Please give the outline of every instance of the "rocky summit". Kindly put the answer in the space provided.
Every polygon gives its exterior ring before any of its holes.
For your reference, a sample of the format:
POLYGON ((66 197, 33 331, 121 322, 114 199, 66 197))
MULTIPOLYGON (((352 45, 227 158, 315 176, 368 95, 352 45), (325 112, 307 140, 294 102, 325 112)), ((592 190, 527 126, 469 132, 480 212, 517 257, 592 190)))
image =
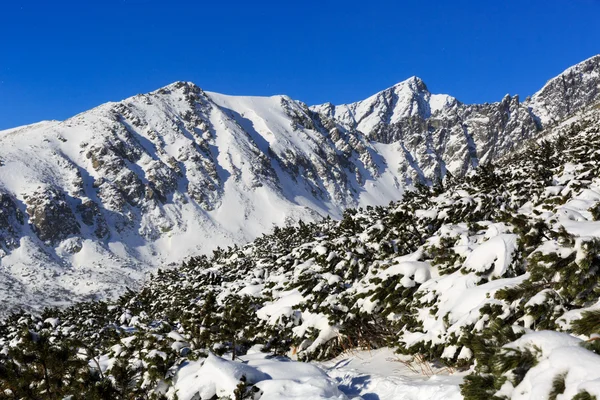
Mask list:
POLYGON ((448 95, 431 94, 421 79, 413 77, 357 103, 336 106, 329 104, 310 106, 285 96, 243 97, 206 92, 190 82, 177 82, 153 92, 102 105, 63 121, 46 121, 0 132, 0 311, 3 315, 17 308, 39 308, 50 305, 62 305, 81 300, 117 297, 127 287, 138 287, 149 272, 222 247, 247 242, 276 227, 290 226, 300 220, 313 221, 329 216, 339 219, 347 208, 385 205, 402 197, 404 191, 469 174, 476 167, 500 160, 528 139, 537 137, 600 101, 600 55, 567 69, 526 100, 508 95, 496 103, 467 105, 448 95))

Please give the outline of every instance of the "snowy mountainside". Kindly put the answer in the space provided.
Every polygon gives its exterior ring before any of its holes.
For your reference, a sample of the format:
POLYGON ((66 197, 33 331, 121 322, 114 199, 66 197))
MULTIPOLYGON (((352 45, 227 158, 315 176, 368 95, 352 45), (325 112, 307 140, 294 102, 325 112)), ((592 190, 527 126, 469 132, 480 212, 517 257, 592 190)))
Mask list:
POLYGON ((386 203, 401 196, 402 187, 393 171, 366 141, 329 120, 311 114, 306 107, 283 96, 268 98, 241 98, 205 93, 193 84, 180 82, 146 95, 141 95, 116 103, 109 103, 62 122, 47 122, 0 133, 0 194, 2 201, 1 237, 4 311, 12 306, 52 304, 95 296, 113 296, 126 286, 137 286, 147 270, 222 246, 248 241, 277 225, 285 225, 300 219, 313 220, 320 215, 340 215, 344 208, 353 205, 386 203))
POLYGON ((340 220, 330 219, 281 227, 247 244, 188 259, 179 268, 158 270, 139 291, 126 291, 115 301, 86 302, 69 307, 46 309, 41 314, 15 313, 0 324, 0 384, 17 398, 43 396, 48 389, 63 397, 75 393, 93 398, 140 397, 187 400, 225 398, 245 400, 299 398, 461 399, 470 400, 507 399, 556 400, 562 398, 589 400, 600 396, 600 215, 600 107, 595 104, 550 129, 545 137, 529 141, 523 148, 500 159, 497 166, 489 163, 462 177, 451 177, 433 186, 420 185, 389 205, 345 210, 340 220), (357 372, 346 368, 353 352, 371 349, 397 352, 395 359, 404 376, 387 376, 375 365, 357 372), (64 361, 51 367, 48 379, 39 365, 53 359, 59 353, 64 361), (338 361, 323 362, 326 372, 296 361, 330 360, 336 356, 338 361))
POLYGON ((2 313, 21 306, 39 307, 91 298, 115 297, 125 287, 137 287, 149 271, 216 248, 246 242, 275 227, 301 220, 312 221, 324 216, 339 218, 347 207, 384 205, 401 197, 405 189, 421 182, 430 183, 451 175, 462 176, 480 164, 496 159, 574 112, 598 101, 598 56, 572 68, 550 82, 527 103, 509 95, 496 104, 466 105, 449 96, 431 94, 416 76, 357 103, 339 106, 325 105, 309 107, 286 96, 244 97, 205 92, 192 83, 178 82, 153 92, 102 105, 64 121, 50 121, 0 132, 0 261, 2 313))
POLYGON ((404 153, 408 163, 405 167, 405 172, 409 178, 415 181, 434 181, 445 176, 448 172, 454 175, 461 175, 483 163, 503 155, 516 148, 518 143, 533 136, 544 128, 537 122, 532 110, 520 101, 518 96, 506 96, 498 103, 475 105, 466 105, 449 96, 431 94, 422 80, 413 77, 407 81, 385 90, 363 101, 347 105, 335 106, 328 104, 315 107, 312 109, 322 112, 339 121, 355 128, 364 133, 370 140, 382 143, 397 143, 404 153))

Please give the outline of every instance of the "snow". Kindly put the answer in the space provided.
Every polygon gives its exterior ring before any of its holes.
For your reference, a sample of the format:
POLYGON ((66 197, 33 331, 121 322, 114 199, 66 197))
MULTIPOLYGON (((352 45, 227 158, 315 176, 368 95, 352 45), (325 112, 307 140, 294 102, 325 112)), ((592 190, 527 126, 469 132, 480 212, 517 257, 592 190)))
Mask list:
POLYGON ((569 330, 571 325, 573 321, 581 318, 584 311, 593 311, 600 310, 600 299, 596 303, 587 307, 580 309, 576 309, 565 312, 558 320, 558 322, 562 329, 569 330))
POLYGON ((530 300, 525 303, 524 307, 531 307, 544 304, 546 302, 547 294, 552 293, 553 292, 549 289, 544 289, 533 296, 530 300))
POLYGON ((319 332, 317 337, 306 349, 302 348, 300 350, 305 350, 310 353, 316 350, 320 346, 339 335, 336 327, 330 325, 328 317, 326 315, 319 313, 315 314, 304 310, 301 314, 302 322, 299 326, 295 326, 292 331, 296 336, 300 337, 304 336, 309 328, 316 328, 319 332))
POLYGON ((410 261, 403 261, 388 268, 380 273, 380 277, 384 279, 398 274, 402 275, 406 278, 412 278, 417 283, 421 284, 430 279, 431 275, 430 270, 431 266, 428 262, 410 261))
POLYGON ((506 348, 523 349, 529 348, 533 350, 533 346, 540 350, 543 357, 547 357, 555 350, 562 347, 570 347, 577 346, 581 343, 581 339, 576 338, 568 334, 552 331, 540 331, 536 332, 532 332, 523 336, 515 341, 505 346, 506 348))
POLYGON ((552 388, 553 379, 561 374, 565 374, 565 391, 557 398, 570 399, 584 390, 594 396, 600 396, 600 356, 581 347, 581 340, 564 333, 549 331, 540 331, 526 334, 516 341, 505 346, 506 348, 529 349, 535 353, 541 351, 538 362, 525 376, 522 382, 513 389, 511 399, 516 400, 530 400, 547 398, 552 388))
POLYGON ((393 350, 388 348, 371 350, 356 350, 347 352, 329 361, 317 363, 327 371, 328 375, 336 379, 341 390, 351 398, 358 396, 365 400, 375 399, 384 400, 457 400, 462 399, 459 386, 463 379, 464 373, 459 373, 443 368, 439 368, 429 364, 421 365, 415 362, 410 362, 411 358, 395 354, 393 350), (421 367, 425 368, 426 373, 421 372, 421 367))
MULTIPOLYGON (((356 124, 356 128, 362 132, 369 133, 380 123, 392 124, 407 116, 420 115, 427 117, 433 113, 452 106, 456 101, 453 97, 441 94, 433 95, 427 91, 422 81, 416 77, 412 77, 356 103, 346 104, 333 107, 331 116, 347 124, 352 125, 356 124)), ((315 110, 323 112, 331 105, 327 104, 311 107, 315 110)))
POLYGON ((243 376, 248 383, 256 383, 269 378, 267 374, 263 373, 257 369, 238 362, 229 361, 209 353, 209 357, 202 361, 190 361, 185 363, 178 371, 174 380, 175 381, 174 390, 179 400, 191 400, 198 396, 202 400, 211 399, 216 396, 220 397, 229 396, 234 399, 234 392, 243 376))
POLYGON ((174 379, 175 383, 174 388, 169 391, 170 398, 177 396, 177 400, 211 399, 215 396, 235 398, 234 392, 243 377, 247 383, 253 383, 262 392, 260 400, 292 399, 321 400, 344 400, 348 398, 338 389, 336 382, 331 379, 319 368, 313 365, 291 361, 288 359, 273 357, 258 352, 243 356, 243 361, 229 361, 211 354, 204 360, 186 362, 177 372, 174 379))
POLYGON ((248 285, 246 286, 241 290, 239 292, 240 295, 259 296, 264 288, 264 284, 257 284, 255 285, 248 285))
POLYGON ((482 273, 487 271, 490 267, 494 266, 491 276, 496 277, 502 277, 512 262, 512 257, 517 248, 517 235, 511 234, 504 234, 493 237, 476 247, 473 251, 467 258, 463 266, 468 270, 482 273))
POLYGON ((282 316, 291 317, 294 311, 294 307, 304 301, 304 298, 298 290, 295 289, 290 291, 280 293, 273 296, 279 298, 275 301, 266 303, 262 308, 257 311, 258 318, 265 320, 272 324, 278 321, 282 316))
POLYGON ((55 328, 59 325, 60 321, 58 318, 48 318, 44 320, 44 323, 50 324, 53 328, 55 328))
POLYGON ((518 285, 527 278, 527 274, 514 278, 501 278, 482 284, 478 284, 480 279, 473 274, 464 275, 461 271, 457 272, 427 281, 417 290, 421 293, 433 292, 438 298, 438 309, 434 316, 426 310, 420 315, 425 332, 413 332, 403 334, 402 339, 408 347, 420 341, 432 341, 432 343, 443 343, 448 335, 454 332, 460 332, 463 327, 476 323, 480 317, 479 310, 486 304, 493 301, 494 294, 497 290, 518 285), (445 316, 450 326, 446 327, 444 321, 445 316))
POLYGON ((457 373, 451 370, 430 365, 425 366, 425 372, 419 372, 421 367, 409 358, 401 358, 390 349, 386 348, 375 350, 355 350, 325 362, 305 363, 293 361, 284 357, 274 357, 262 352, 257 348, 253 348, 234 362, 210 354, 207 359, 195 361, 187 361, 179 367, 174 377, 174 388, 167 393, 172 399, 176 395, 179 400, 209 399, 213 396, 231 396, 243 375, 248 383, 254 383, 260 391, 260 400, 325 400, 368 399, 391 400, 461 400, 459 385, 462 381, 464 373, 457 373))
POLYGON ((431 94, 429 101, 430 109, 432 114, 439 111, 443 110, 443 109, 451 106, 456 100, 451 96, 443 94, 431 94))
POLYGON ((186 342, 188 340, 185 338, 179 333, 175 331, 170 331, 166 336, 176 341, 186 342))

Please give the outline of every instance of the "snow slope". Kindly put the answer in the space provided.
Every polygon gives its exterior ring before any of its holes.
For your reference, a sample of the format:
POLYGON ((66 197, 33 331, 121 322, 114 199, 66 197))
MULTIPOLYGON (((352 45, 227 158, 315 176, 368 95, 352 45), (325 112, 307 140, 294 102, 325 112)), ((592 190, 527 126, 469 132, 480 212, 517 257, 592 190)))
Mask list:
POLYGON ((242 376, 260 390, 257 395, 262 400, 298 399, 305 400, 348 400, 458 400, 462 399, 459 387, 465 373, 456 373, 446 368, 438 368, 427 364, 422 366, 427 369, 426 373, 422 373, 419 365, 407 357, 400 357, 390 349, 384 348, 370 351, 364 350, 351 351, 326 362, 304 363, 293 361, 283 357, 274 357, 253 349, 236 361, 229 361, 210 354, 206 360, 187 362, 180 367, 175 376, 175 383, 169 394, 176 395, 179 400, 190 400, 199 395, 199 399, 212 399, 214 395, 231 397, 242 376))

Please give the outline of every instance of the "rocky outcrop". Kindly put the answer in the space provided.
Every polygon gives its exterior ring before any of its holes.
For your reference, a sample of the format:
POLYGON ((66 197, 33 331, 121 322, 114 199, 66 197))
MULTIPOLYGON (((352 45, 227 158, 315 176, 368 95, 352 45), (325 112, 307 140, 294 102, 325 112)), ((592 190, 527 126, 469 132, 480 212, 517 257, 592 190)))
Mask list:
POLYGON ((39 188, 31 194, 26 196, 25 200, 29 217, 29 222, 39 239, 51 245, 55 245, 72 235, 76 235, 80 233, 80 227, 75 216, 65 198, 65 194, 56 188, 50 187, 39 188))
POLYGON ((568 69, 558 76, 552 79, 525 104, 530 106, 533 112, 540 120, 545 125, 556 123, 569 116, 600 100, 600 55, 596 55, 568 69))
POLYGON ((21 211, 18 209, 12 196, 7 193, 0 191, 0 257, 6 255, 8 251, 10 251, 18 247, 20 237, 19 226, 24 225, 24 217, 21 211))
POLYGON ((456 175, 461 175, 483 162, 490 161, 511 151, 523 141, 534 136, 541 128, 528 108, 521 103, 518 96, 511 97, 507 95, 501 102, 481 105, 468 105, 457 103, 426 118, 421 115, 406 117, 391 125, 379 124, 368 134, 371 139, 383 143, 399 142, 412 161, 412 173, 409 179, 431 181, 445 178, 447 172, 456 175))
POLYGON ((106 220, 97 203, 91 200, 86 198, 78 205, 76 209, 80 216, 82 222, 93 230, 94 234, 97 239, 106 239, 110 236, 110 231, 106 220))

